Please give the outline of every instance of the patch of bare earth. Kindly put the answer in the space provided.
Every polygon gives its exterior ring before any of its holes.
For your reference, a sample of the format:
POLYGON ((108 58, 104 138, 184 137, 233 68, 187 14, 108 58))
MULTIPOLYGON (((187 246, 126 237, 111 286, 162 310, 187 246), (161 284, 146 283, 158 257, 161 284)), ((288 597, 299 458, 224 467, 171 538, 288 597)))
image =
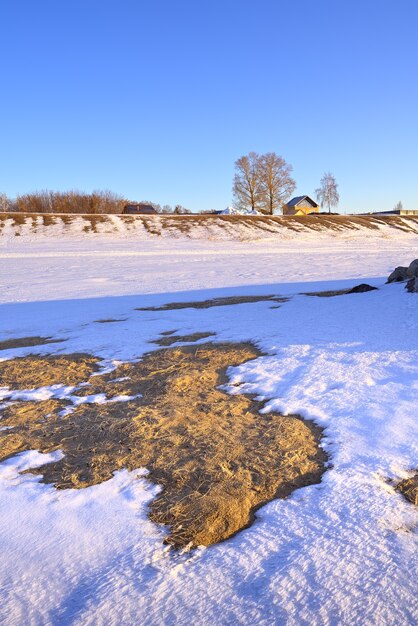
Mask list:
POLYGON ((166 304, 159 306, 138 308, 135 310, 144 311, 161 311, 183 309, 187 308, 204 309, 213 307, 234 305, 238 304, 253 303, 264 301, 279 303, 287 302, 289 298, 273 295, 266 295, 262 296, 242 296, 220 297, 202 301, 180 302, 175 302, 166 304))
POLYGON ((397 486, 397 488, 404 496, 407 499, 415 505, 418 506, 418 473, 411 478, 407 479, 400 482, 397 486))
MULTIPOLYGON (((63 403, 53 401, 34 403, 15 402, 4 409, 1 424, 10 428, 0 431, 0 460, 19 451, 37 449, 44 452, 61 449, 65 456, 58 461, 33 470, 43 475, 42 481, 55 484, 59 488, 82 488, 110 479, 116 470, 146 467, 153 482, 163 489, 150 506, 150 519, 169 527, 168 542, 177 547, 213 544, 228 538, 251 523, 258 508, 272 499, 289 495, 294 489, 321 481, 327 456, 319 445, 322 429, 296 415, 284 416, 277 413, 259 414, 263 405, 247 395, 231 395, 219 388, 227 379, 227 368, 261 356, 251 344, 208 344, 162 349, 145 355, 140 362, 119 365, 112 373, 92 376, 89 380, 88 393, 104 393, 109 397, 120 394, 143 395, 131 401, 102 404, 81 404, 70 414, 59 416, 63 403)), ((19 386, 28 387, 28 369, 45 371, 43 377, 32 374, 32 386, 87 379, 98 363, 93 357, 68 355, 57 364, 58 369, 40 356, 5 362, 15 370, 8 372, 6 385, 25 378, 19 386)))
POLYGON ((94 320, 95 323, 105 324, 106 323, 114 323, 126 321, 127 318, 119 319, 109 318, 105 318, 107 319, 102 319, 94 320))
POLYGON ((81 353, 75 353, 66 355, 50 356, 42 356, 34 355, 12 359, 0 362, 0 387, 9 387, 16 390, 37 388, 56 384, 75 385, 87 380, 90 375, 99 369, 97 358, 81 353))
POLYGON ((333 297, 343 295, 348 295, 358 293, 364 293, 377 290, 377 288, 364 283, 351 288, 344 289, 338 290, 334 290, 311 292, 306 292, 302 294, 306 296, 327 297, 333 297))
POLYGON ((215 333, 207 332, 198 332, 187 335, 174 335, 170 332, 169 334, 163 332, 162 337, 152 342, 163 347, 167 347, 172 345, 176 343, 191 343, 196 342, 200 340, 215 336, 215 333))
POLYGON ((66 341, 65 339, 54 339, 50 337, 30 336, 26 337, 0 341, 0 350, 5 350, 9 349, 29 347, 48 344, 53 343, 58 343, 66 341))
POLYGON ((343 289, 339 290, 332 290, 313 292, 308 292, 301 294, 306 296, 327 297, 332 297, 341 295, 345 295, 349 293, 349 289, 343 289))

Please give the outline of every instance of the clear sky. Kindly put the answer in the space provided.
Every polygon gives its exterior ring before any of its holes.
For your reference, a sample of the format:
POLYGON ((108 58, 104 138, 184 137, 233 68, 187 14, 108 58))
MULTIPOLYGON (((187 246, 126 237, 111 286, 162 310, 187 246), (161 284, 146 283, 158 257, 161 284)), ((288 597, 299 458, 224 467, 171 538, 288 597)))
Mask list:
POLYGON ((110 189, 132 200, 149 200, 163 204, 181 204, 193 210, 224 208, 230 203, 234 160, 250 151, 276 151, 293 165, 298 194, 313 194, 324 171, 332 171, 339 184, 341 212, 389 210, 401 199, 405 208, 418 208, 418 0, 0 0, 0 191, 10 196, 39 189, 78 190, 110 189))

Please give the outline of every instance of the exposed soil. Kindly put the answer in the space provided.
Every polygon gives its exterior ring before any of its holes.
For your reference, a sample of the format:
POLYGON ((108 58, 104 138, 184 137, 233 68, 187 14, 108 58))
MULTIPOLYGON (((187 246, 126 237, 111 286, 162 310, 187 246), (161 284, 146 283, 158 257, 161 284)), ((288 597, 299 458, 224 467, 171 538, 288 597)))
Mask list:
POLYGON ((204 309, 213 307, 235 305, 235 304, 252 303, 266 301, 280 303, 287 302, 289 298, 272 295, 266 295, 262 296, 242 296, 220 297, 202 301, 180 302, 174 302, 159 306, 138 308, 135 310, 144 311, 161 311, 181 309, 191 308, 200 309, 204 309))
MULTIPOLYGON (((117 469, 147 467, 153 482, 163 489, 150 506, 150 518, 169 527, 167 542, 177 547, 213 544, 228 538, 251 523, 257 508, 274 498, 287 496, 295 489, 321 480, 327 456, 319 445, 322 429, 296 415, 284 416, 277 413, 259 414, 263 405, 247 395, 229 395, 218 387, 227 381, 226 369, 261 355, 251 344, 207 344, 164 349, 149 353, 140 362, 123 364, 110 373, 91 377, 89 386, 79 393, 105 393, 109 397, 119 394, 142 394, 141 398, 126 402, 79 405, 71 414, 59 416, 64 402, 16 402, 3 409, 1 425, 11 427, 0 432, 0 460, 22 450, 35 449, 45 452, 62 449, 65 458, 31 471, 43 475, 42 480, 59 488, 82 488, 110 479, 117 469)), ((2 383, 17 388, 86 380, 97 367, 97 360, 85 354, 46 358, 34 356, 0 363, 2 383)))
POLYGON ((88 379, 91 374, 99 369, 99 359, 86 354, 76 353, 67 355, 49 356, 41 356, 33 355, 0 362, 0 387, 9 387, 16 390, 31 389, 57 384, 61 384, 74 386, 88 379))
POLYGON ((310 296, 323 297, 331 297, 359 293, 365 293, 371 291, 377 290, 377 288, 364 283, 351 288, 347 289, 310 292, 303 293, 302 295, 310 296))
POLYGON ((102 319, 96 320, 93 322, 102 324, 109 323, 113 323, 122 322, 127 320, 127 318, 119 319, 110 318, 106 319, 102 319))
POLYGON ((397 486, 397 488, 404 496, 407 499, 415 505, 418 506, 418 472, 412 478, 406 479, 400 482, 397 486))
POLYGON ((163 333, 161 338, 156 340, 152 342, 163 347, 167 347, 179 342, 186 343, 191 343, 196 342, 200 340, 215 336, 215 333, 207 332, 197 332, 192 334, 186 335, 174 335, 170 332, 169 334, 163 333))
POLYGON ((8 349, 30 347, 39 345, 43 345, 53 343, 57 343, 67 341, 64 339, 54 339, 50 337, 30 336, 26 337, 0 341, 0 350, 4 350, 8 349))
POLYGON ((347 289, 343 289, 339 290, 330 290, 314 292, 308 292, 301 294, 306 296, 325 297, 331 297, 348 294, 349 290, 347 289))

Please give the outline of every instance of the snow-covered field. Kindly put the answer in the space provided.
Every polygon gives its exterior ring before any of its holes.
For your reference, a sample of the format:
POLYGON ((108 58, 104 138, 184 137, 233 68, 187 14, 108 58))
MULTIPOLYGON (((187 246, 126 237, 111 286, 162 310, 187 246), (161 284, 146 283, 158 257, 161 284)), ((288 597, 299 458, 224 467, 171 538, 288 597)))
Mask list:
POLYGON ((389 271, 418 257, 418 235, 397 230, 310 233, 260 238, 247 242, 196 237, 155 237, 121 232, 83 236, 82 232, 59 233, 52 230, 48 236, 4 234, 0 244, 0 340, 37 335, 66 339, 65 343, 2 351, 0 359, 36 353, 89 352, 110 361, 133 360, 157 346, 151 343, 161 332, 174 330, 180 335, 207 331, 216 332, 215 341, 252 341, 267 355, 230 370, 231 382, 266 399, 268 409, 301 414, 323 425, 331 463, 320 484, 302 488, 285 500, 276 500, 259 510, 254 524, 225 543, 183 554, 174 553, 162 543, 166 531, 147 520, 147 507, 157 489, 147 481, 143 467, 134 472, 120 471, 109 482, 78 491, 58 491, 21 470, 45 463, 45 457, 34 450, 0 463, 0 622, 9 625, 105 625, 218 624, 397 626, 418 624, 418 510, 395 491, 394 485, 418 467, 418 296, 406 293, 402 284, 384 285, 389 271), (259 294, 291 295, 278 309, 268 301, 202 309, 139 311, 135 309, 171 302, 205 300, 212 297, 259 294), (350 287, 365 281, 380 288, 376 291, 330 298, 307 297, 302 292, 350 287), (121 321, 104 325, 95 321, 105 317, 121 321))

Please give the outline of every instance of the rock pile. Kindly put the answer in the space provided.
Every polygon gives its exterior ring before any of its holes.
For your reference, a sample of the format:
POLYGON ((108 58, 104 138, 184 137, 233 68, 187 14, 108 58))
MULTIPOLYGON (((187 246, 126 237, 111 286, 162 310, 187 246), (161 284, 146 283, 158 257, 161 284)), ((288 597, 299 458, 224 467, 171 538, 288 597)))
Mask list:
POLYGON ((408 267, 400 266, 396 267, 394 271, 390 275, 388 278, 387 283, 398 282, 406 282, 406 288, 409 292, 414 293, 418 293, 418 259, 413 260, 408 267))

